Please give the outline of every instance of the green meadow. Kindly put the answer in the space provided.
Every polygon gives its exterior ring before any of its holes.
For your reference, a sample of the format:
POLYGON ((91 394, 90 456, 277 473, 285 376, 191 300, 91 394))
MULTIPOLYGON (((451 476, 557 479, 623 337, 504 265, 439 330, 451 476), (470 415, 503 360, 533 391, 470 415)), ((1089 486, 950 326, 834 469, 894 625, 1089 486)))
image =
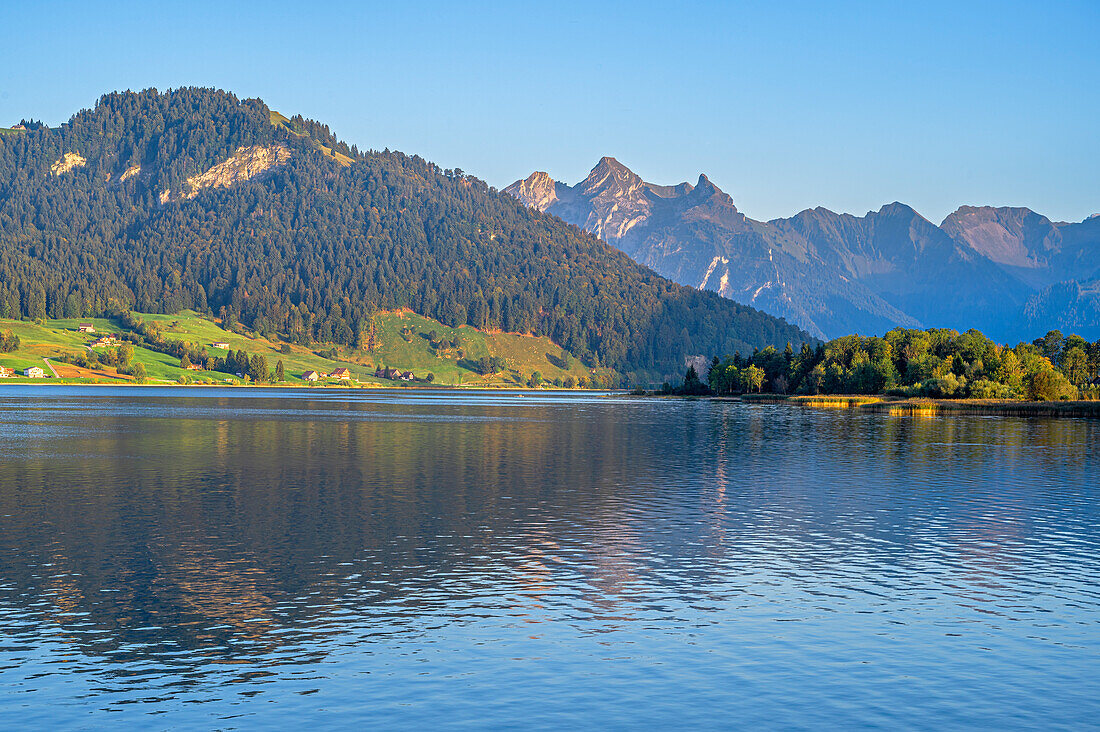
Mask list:
MULTIPOLYGON (((453 328, 409 312, 382 313, 376 316, 374 348, 370 350, 328 344, 296 345, 245 330, 227 330, 214 320, 189 310, 176 314, 134 314, 146 322, 159 322, 164 338, 205 348, 210 355, 224 357, 229 350, 263 355, 272 369, 282 360, 286 377, 284 384, 303 385, 302 374, 311 370, 325 375, 342 366, 351 370, 353 381, 366 386, 407 385, 374 377, 375 368, 388 367, 412 372, 420 380, 432 374, 434 386, 509 387, 525 386, 536 371, 540 373, 546 386, 605 375, 609 371, 589 369, 546 338, 506 333, 486 333, 467 326, 453 328), (478 372, 478 359, 495 356, 507 364, 499 373, 484 375, 478 372), (227 343, 230 349, 214 348, 213 343, 227 343)), ((93 371, 57 361, 66 354, 75 355, 85 352, 100 335, 125 332, 119 323, 103 318, 75 318, 38 321, 0 320, 0 331, 12 330, 21 339, 20 347, 12 353, 0 353, 0 364, 19 373, 28 366, 41 366, 54 383, 122 383, 132 380, 107 366, 93 371), (97 331, 93 334, 78 332, 80 324, 91 323, 97 331), (44 359, 50 359, 60 377, 53 377, 44 359)), ((244 380, 219 371, 186 371, 174 356, 135 345, 133 362, 145 365, 148 384, 178 383, 185 375, 198 384, 242 384, 244 380)), ((6 382, 30 381, 20 375, 6 382)))

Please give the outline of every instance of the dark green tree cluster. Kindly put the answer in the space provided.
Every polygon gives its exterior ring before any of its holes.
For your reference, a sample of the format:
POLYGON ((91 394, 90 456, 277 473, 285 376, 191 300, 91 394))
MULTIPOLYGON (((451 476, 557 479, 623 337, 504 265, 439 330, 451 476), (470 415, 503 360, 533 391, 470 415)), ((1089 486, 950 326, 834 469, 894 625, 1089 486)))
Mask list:
POLYGON ((0 353, 5 353, 14 351, 18 349, 20 345, 20 338, 10 329, 6 329, 0 336, 0 353))
POLYGON ((1092 345, 1077 336, 1064 337, 1055 330, 1038 340, 1011 348, 996 343, 974 329, 964 333, 943 329, 918 330, 897 328, 880 337, 845 336, 815 347, 804 345, 798 353, 789 344, 782 353, 771 346, 748 357, 736 356, 714 360, 708 374, 708 384, 719 394, 765 391, 809 394, 886 394, 950 398, 982 398, 1048 400, 1071 399, 1095 393, 1091 383, 1100 368, 1100 341, 1092 345))
POLYGON ((207 369, 214 371, 218 371, 235 375, 246 376, 254 382, 270 382, 284 380, 279 376, 278 369, 274 371, 270 370, 265 356, 261 354, 254 354, 250 355, 242 349, 235 352, 231 351, 223 358, 215 357, 210 360, 207 369))
POLYGON ((452 349, 460 349, 461 343, 461 338, 457 334, 450 338, 443 338, 438 335, 437 331, 433 330, 428 333, 428 339, 431 346, 437 353, 441 351, 452 349))
MULTIPOLYGON (((684 379, 678 386, 674 386, 669 382, 664 382, 660 391, 663 395, 700 396, 714 394, 714 390, 706 384, 702 382, 694 365, 690 365, 685 373, 684 379)), ((635 389, 635 393, 644 394, 644 389, 635 389)))
POLYGON ((507 361, 504 357, 498 356, 486 356, 479 359, 476 363, 476 368, 478 372, 484 375, 496 374, 507 368, 507 361))
POLYGON ((324 126, 294 117, 289 127, 272 124, 264 103, 209 89, 188 88, 168 92, 111 93, 64 125, 0 138, 0 318, 80 317, 104 312, 112 298, 131 310, 172 313, 188 308, 220 315, 228 328, 238 322, 260 333, 277 333, 292 342, 358 344, 376 312, 406 307, 447 324, 546 335, 591 366, 609 366, 622 371, 672 372, 689 355, 753 350, 770 342, 804 342, 808 336, 785 322, 718 296, 673 284, 586 233, 552 216, 533 211, 458 170, 443 170, 421 158, 393 152, 362 152, 337 142, 324 126), (188 179, 231 157, 240 146, 282 144, 292 151, 289 161, 246 183, 203 190, 190 199, 188 179), (56 176, 50 167, 66 153, 80 154, 87 163, 56 176), (320 143, 355 160, 344 167, 317 149, 320 143))

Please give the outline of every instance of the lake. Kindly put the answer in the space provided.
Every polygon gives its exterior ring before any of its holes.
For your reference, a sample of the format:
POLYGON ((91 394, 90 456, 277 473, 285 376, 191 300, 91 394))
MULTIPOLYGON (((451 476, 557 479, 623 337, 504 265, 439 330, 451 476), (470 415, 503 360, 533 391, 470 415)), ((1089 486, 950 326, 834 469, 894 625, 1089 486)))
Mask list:
POLYGON ((1096 728, 1100 706, 1100 422, 1081 419, 878 415, 767 405, 636 399, 587 394, 0 386, 0 728, 126 727, 187 729, 328 728, 364 724, 379 728, 850 728, 1096 728))

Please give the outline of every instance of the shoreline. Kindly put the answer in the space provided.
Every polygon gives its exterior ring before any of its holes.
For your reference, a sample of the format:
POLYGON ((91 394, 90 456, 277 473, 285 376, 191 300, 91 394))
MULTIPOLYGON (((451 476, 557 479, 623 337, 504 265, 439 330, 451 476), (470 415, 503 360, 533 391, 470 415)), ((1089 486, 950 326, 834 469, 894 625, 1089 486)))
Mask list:
POLYGON ((712 401, 738 401, 744 403, 773 404, 783 404, 805 408, 850 410, 861 413, 881 413, 901 415, 972 414, 976 415, 1011 416, 1100 417, 1100 401, 1030 401, 975 399, 903 398, 863 395, 835 395, 789 396, 768 394, 731 397, 700 397, 712 401))
POLYGON ((603 389, 598 390, 553 388, 535 389, 520 387, 433 384, 429 385, 337 384, 201 384, 112 382, 62 383, 52 379, 4 379, 0 384, 0 395, 5 386, 26 386, 47 388, 66 387, 102 387, 242 390, 255 389, 271 389, 307 391, 414 391, 574 394, 597 394, 608 397, 771 405, 781 405, 806 409, 843 410, 859 413, 917 416, 957 415, 1074 417, 1100 418, 1100 401, 1076 401, 1040 402, 1011 400, 906 398, 864 395, 782 395, 765 393, 723 396, 696 396, 649 394, 635 394, 625 390, 603 389))

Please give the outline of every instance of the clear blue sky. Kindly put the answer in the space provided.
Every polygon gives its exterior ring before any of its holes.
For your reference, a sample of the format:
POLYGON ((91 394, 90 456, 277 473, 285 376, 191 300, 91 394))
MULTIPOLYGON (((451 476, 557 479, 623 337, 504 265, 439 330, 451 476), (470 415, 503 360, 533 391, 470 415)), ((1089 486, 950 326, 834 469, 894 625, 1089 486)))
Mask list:
POLYGON ((1057 219, 1078 220, 1100 210, 1100 2, 1003 2, 501 3, 305 3, 301 2, 65 3, 4 1, 0 10, 0 123, 10 124, 27 115, 57 125, 110 89, 204 85, 262 98, 284 114, 299 113, 326 122, 341 138, 365 148, 396 148, 478 175, 499 188, 537 168, 571 184, 581 179, 601 155, 613 155, 653 183, 674 183, 706 172, 750 217, 773 218, 818 205, 859 214, 900 199, 936 222, 960 204, 1026 205, 1057 219))

